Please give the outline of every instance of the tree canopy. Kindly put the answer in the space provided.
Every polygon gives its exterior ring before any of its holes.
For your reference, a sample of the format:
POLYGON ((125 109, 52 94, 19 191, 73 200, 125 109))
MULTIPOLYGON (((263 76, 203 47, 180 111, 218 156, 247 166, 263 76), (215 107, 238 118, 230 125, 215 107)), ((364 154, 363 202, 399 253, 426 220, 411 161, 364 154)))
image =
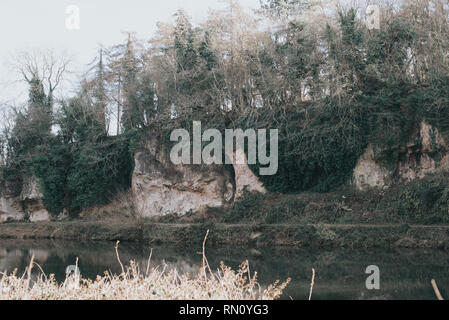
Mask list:
POLYGON ((149 128, 163 132, 182 127, 189 128, 194 120, 203 121, 204 129, 253 128, 280 129, 279 173, 274 176, 261 178, 270 191, 295 192, 307 190, 327 191, 347 182, 358 158, 370 143, 396 149, 406 143, 410 132, 424 119, 436 126, 444 135, 449 135, 449 123, 447 119, 449 90, 449 9, 445 0, 403 0, 391 7, 388 1, 379 1, 381 25, 379 30, 368 30, 361 8, 336 6, 334 1, 263 0, 257 13, 249 13, 232 1, 226 10, 211 12, 207 20, 196 26, 182 9, 176 13, 172 23, 159 23, 157 34, 150 40, 136 40, 134 33, 126 33, 123 43, 109 48, 100 48, 99 55, 81 81, 76 97, 55 102, 53 91, 64 71, 64 63, 52 79, 36 72, 36 59, 22 65, 23 75, 29 86, 29 99, 26 110, 17 113, 11 126, 2 134, 2 179, 18 178, 27 174, 36 174, 42 183, 48 208, 57 215, 65 209, 75 213, 83 208, 106 202, 119 190, 129 188, 133 164, 134 147, 140 132, 149 128))

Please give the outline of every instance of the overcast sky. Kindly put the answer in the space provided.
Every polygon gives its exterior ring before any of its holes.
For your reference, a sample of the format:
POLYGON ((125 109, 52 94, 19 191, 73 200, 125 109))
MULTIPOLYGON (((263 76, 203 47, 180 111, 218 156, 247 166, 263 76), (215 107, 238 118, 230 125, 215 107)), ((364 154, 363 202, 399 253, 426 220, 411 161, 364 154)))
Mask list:
MULTIPOLYGON (((26 96, 26 88, 22 85, 10 85, 13 77, 9 65, 15 54, 25 50, 50 48, 58 52, 65 51, 74 57, 74 70, 80 72, 95 57, 100 43, 105 46, 121 43, 124 39, 123 31, 130 31, 137 32, 137 38, 149 39, 154 33, 156 29, 156 23, 160 21, 164 22, 171 21, 175 12, 180 8, 184 8, 196 24, 206 18, 209 8, 218 9, 225 7, 227 0, 70 0, 0 0, 0 103, 7 101, 23 101, 26 96), (67 15, 66 10, 69 5, 77 5, 80 10, 80 30, 67 30, 66 25, 67 15)), ((257 8, 260 0, 237 0, 243 6, 249 8, 257 8)))

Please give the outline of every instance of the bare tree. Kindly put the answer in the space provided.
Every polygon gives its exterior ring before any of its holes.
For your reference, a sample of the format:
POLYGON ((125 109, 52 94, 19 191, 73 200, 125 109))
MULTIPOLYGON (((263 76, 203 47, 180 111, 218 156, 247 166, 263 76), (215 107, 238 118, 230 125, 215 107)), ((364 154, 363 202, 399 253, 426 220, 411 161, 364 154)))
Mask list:
POLYGON ((30 85, 33 81, 38 80, 44 85, 45 92, 51 103, 53 100, 55 91, 61 84, 65 80, 65 76, 70 72, 69 69, 72 59, 67 54, 63 53, 59 54, 52 50, 33 50, 19 53, 13 60, 12 65, 13 69, 19 73, 20 81, 24 81, 30 85))

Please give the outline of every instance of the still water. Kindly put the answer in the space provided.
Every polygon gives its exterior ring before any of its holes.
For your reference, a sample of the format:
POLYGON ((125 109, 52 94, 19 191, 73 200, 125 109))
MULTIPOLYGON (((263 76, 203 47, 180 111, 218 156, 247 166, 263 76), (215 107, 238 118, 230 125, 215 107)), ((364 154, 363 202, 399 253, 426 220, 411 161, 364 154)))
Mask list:
MULTIPOLYGON (((316 271, 313 299, 430 299, 434 300, 435 296, 430 283, 431 279, 436 280, 443 297, 449 297, 449 252, 434 250, 354 250, 312 251, 280 248, 272 249, 226 248, 215 249, 209 248, 206 253, 211 268, 218 268, 221 261, 235 269, 245 260, 249 260, 251 272, 258 271, 259 281, 263 286, 278 280, 293 278, 282 299, 308 299, 313 267, 316 271), (377 265, 380 269, 380 290, 367 290, 365 283, 368 276, 365 272, 368 265, 377 265)), ((11 273, 16 267, 22 274, 34 253, 35 260, 47 274, 54 274, 58 281, 64 281, 66 266, 75 264, 77 258, 83 277, 92 279, 108 270, 118 274, 121 270, 115 255, 114 242, 88 242, 0 240, 0 271, 11 273)), ((152 254, 151 267, 166 265, 179 271, 195 275, 202 263, 201 248, 185 248, 155 247, 152 254)), ((120 257, 123 263, 135 260, 145 270, 151 247, 132 243, 121 243, 119 249, 120 257)))

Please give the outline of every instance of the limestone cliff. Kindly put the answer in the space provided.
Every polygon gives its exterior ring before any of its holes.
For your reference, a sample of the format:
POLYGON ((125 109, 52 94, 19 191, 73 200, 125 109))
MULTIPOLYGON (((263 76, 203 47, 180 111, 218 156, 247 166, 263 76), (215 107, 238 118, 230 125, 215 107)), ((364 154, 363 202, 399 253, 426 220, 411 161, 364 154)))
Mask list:
POLYGON ((17 221, 28 220, 32 222, 46 221, 50 220, 50 215, 43 205, 43 197, 37 179, 34 177, 29 177, 23 181, 5 181, 3 184, 0 196, 0 223, 11 221, 17 221))
POLYGON ((244 159, 245 164, 234 164, 233 166, 234 170, 236 190, 235 195, 236 200, 240 199, 243 195, 245 189, 250 192, 256 192, 264 194, 267 192, 265 188, 259 178, 252 172, 247 163, 248 161, 246 156, 243 150, 239 149, 231 156, 235 159, 241 157, 244 159))
POLYGON ((22 191, 20 195, 20 199, 23 204, 26 216, 28 216, 30 221, 33 222, 47 221, 50 220, 50 214, 46 209, 43 203, 44 196, 41 191, 37 178, 33 177, 25 179, 23 184, 22 191))
POLYGON ((232 204, 234 200, 239 198, 245 188, 250 191, 265 192, 263 185, 246 165, 173 165, 169 158, 169 152, 163 144, 160 139, 147 138, 135 156, 135 167, 132 182, 132 190, 136 206, 140 215, 144 217, 161 216, 169 214, 183 215, 189 212, 198 212, 210 207, 225 207, 232 204))
POLYGON ((222 166, 176 165, 172 164, 169 158, 169 152, 160 139, 149 138, 142 142, 142 146, 135 156, 135 165, 132 182, 132 190, 136 206, 139 214, 144 217, 161 216, 169 214, 184 214, 190 211, 199 211, 209 207, 221 207, 231 203, 234 197, 234 184, 232 174, 222 166))
POLYGON ((396 150, 381 148, 370 144, 359 160, 353 174, 353 182, 357 189, 362 191, 371 188, 377 188, 386 189, 396 182, 405 182, 423 178, 426 174, 431 174, 449 170, 449 149, 447 144, 437 129, 433 127, 424 121, 421 121, 418 131, 413 134, 406 146, 396 150))
MULTIPOLYGON (((168 145, 158 136, 148 136, 142 139, 141 146, 135 154, 135 163, 132 180, 132 195, 137 213, 143 217, 162 216, 170 214, 184 215, 189 212, 200 212, 210 207, 225 207, 231 205, 242 196, 245 191, 266 193, 264 186, 249 168, 247 164, 234 165, 175 165, 170 161, 168 145)), ((0 222, 15 221, 28 221, 32 222, 47 221, 51 219, 49 212, 44 208, 43 197, 38 180, 34 177, 25 177, 23 181, 7 181, 3 183, 0 196, 0 222)), ((237 149, 236 153, 242 152, 237 149)))
POLYGON ((6 181, 2 181, 0 193, 0 223, 11 221, 18 221, 24 219, 24 213, 21 205, 20 200, 21 181, 15 181, 10 180, 6 181))
POLYGON ((19 221, 24 219, 24 213, 17 198, 13 198, 2 196, 0 198, 0 223, 3 223, 9 221, 19 221))

